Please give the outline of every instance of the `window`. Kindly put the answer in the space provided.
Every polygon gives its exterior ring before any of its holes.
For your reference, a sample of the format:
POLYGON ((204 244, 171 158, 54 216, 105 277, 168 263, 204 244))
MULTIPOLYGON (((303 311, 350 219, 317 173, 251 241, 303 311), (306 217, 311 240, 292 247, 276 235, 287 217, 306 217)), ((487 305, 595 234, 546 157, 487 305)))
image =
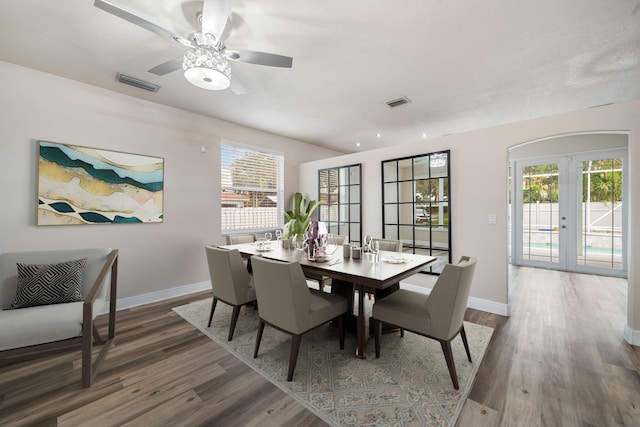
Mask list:
POLYGON ((449 150, 445 151, 386 161, 382 161, 383 193, 383 235, 385 239, 401 240, 405 252, 434 256, 439 259, 427 267, 423 272, 439 274, 447 263, 451 262, 450 186, 450 171, 449 150))
POLYGON ((282 153, 270 151, 260 148, 223 141, 221 145, 221 229, 223 234, 231 234, 235 232, 255 232, 280 228, 283 220, 283 171, 284 157, 282 153))
POLYGON ((334 234, 347 236, 350 242, 361 242, 361 164, 319 170, 319 198, 320 204, 319 220, 327 223, 329 232, 334 234))

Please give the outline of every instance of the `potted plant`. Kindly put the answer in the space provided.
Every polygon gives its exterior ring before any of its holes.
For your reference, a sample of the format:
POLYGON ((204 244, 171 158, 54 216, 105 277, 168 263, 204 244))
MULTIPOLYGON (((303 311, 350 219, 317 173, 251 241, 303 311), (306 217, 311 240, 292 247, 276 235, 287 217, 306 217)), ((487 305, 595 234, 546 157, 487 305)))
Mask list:
POLYGON ((293 197, 292 204, 292 210, 284 212, 286 222, 283 228, 283 238, 291 238, 293 235, 306 233, 305 232, 312 219, 311 216, 316 209, 320 204, 320 202, 315 200, 307 201, 300 192, 296 192, 293 197))

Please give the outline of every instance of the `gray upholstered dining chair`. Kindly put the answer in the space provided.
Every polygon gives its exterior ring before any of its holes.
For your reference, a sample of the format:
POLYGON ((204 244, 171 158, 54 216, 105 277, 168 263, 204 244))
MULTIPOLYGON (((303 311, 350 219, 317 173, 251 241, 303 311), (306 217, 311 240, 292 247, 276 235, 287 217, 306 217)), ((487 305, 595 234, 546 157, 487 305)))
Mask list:
POLYGON ((216 306, 219 300, 233 307, 232 317, 228 335, 228 341, 232 340, 235 328, 239 315, 241 306, 256 302, 256 293, 253 278, 247 270, 240 254, 238 250, 229 250, 218 248, 214 246, 205 246, 213 292, 213 299, 209 318, 208 327, 210 327, 216 306))
POLYGON ((342 235, 336 235, 334 234, 333 236, 334 240, 337 245, 342 245, 345 243, 349 243, 348 238, 348 236, 342 235))
MULTIPOLYGON (((240 244, 252 243, 256 241, 256 236, 253 234, 237 234, 235 235, 226 235, 226 241, 227 245, 240 244)), ((250 273, 251 271, 251 267, 249 261, 243 258, 243 263, 250 273)))
POLYGON ((303 334, 334 319, 338 319, 340 348, 344 349, 344 315, 347 311, 347 301, 342 297, 326 293, 308 288, 301 266, 298 262, 282 262, 269 260, 255 255, 252 259, 258 304, 259 324, 253 358, 257 357, 265 323, 292 336, 287 381, 292 381, 303 334))
POLYGON ((402 243, 400 240, 378 239, 377 238, 372 240, 379 242, 379 249, 385 251, 402 252, 403 250, 402 243))
MULTIPOLYGON (((397 252, 402 253, 403 249, 402 242, 399 240, 395 240, 374 238, 373 241, 378 242, 379 246, 379 250, 386 251, 397 252)), ((384 289, 377 289, 369 290, 368 292, 369 299, 371 298, 371 294, 373 294, 376 300, 383 298, 395 292, 400 289, 399 283, 396 283, 384 289)))
POLYGON ((458 264, 447 264, 429 295, 423 294, 402 289, 374 303, 372 313, 375 342, 376 357, 380 357, 381 322, 388 323, 400 328, 402 334, 406 330, 434 339, 440 342, 455 390, 459 388, 458 380, 450 342, 460 333, 467 354, 468 360, 472 361, 463 321, 477 258, 462 256, 458 264))
POLYGON ((227 235, 226 238, 226 243, 229 245, 235 244, 252 243, 256 241, 255 235, 253 234, 238 234, 234 235, 227 235))

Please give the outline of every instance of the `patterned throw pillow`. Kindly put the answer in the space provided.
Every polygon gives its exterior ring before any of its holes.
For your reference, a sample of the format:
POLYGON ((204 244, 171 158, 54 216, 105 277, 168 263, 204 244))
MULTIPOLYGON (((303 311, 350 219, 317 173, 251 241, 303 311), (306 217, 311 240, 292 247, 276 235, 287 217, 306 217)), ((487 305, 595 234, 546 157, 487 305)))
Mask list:
POLYGON ((47 265, 30 265, 18 263, 18 282, 16 295, 9 309, 15 309, 43 305, 63 303, 83 301, 82 288, 82 274, 87 258, 77 260, 47 265))

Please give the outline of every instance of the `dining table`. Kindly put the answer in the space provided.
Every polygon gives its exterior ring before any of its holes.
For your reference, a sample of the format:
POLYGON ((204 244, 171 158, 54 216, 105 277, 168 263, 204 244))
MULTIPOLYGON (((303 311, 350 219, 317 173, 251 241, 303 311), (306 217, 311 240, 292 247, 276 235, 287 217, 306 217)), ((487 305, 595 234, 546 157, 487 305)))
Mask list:
POLYGON ((357 306, 356 325, 357 346, 355 356, 361 358, 366 358, 366 348, 369 335, 368 326, 365 316, 365 305, 364 296, 367 290, 385 289, 398 283, 402 280, 421 271, 429 264, 435 261, 437 257, 419 254, 380 251, 376 254, 363 253, 360 258, 344 257, 342 246, 338 246, 333 254, 310 260, 305 250, 283 247, 282 241, 272 241, 261 243, 257 242, 219 246, 230 250, 237 249, 245 259, 257 255, 270 259, 285 262, 299 262, 305 274, 312 274, 326 276, 341 282, 353 285, 353 295, 357 294, 358 302, 357 306))

